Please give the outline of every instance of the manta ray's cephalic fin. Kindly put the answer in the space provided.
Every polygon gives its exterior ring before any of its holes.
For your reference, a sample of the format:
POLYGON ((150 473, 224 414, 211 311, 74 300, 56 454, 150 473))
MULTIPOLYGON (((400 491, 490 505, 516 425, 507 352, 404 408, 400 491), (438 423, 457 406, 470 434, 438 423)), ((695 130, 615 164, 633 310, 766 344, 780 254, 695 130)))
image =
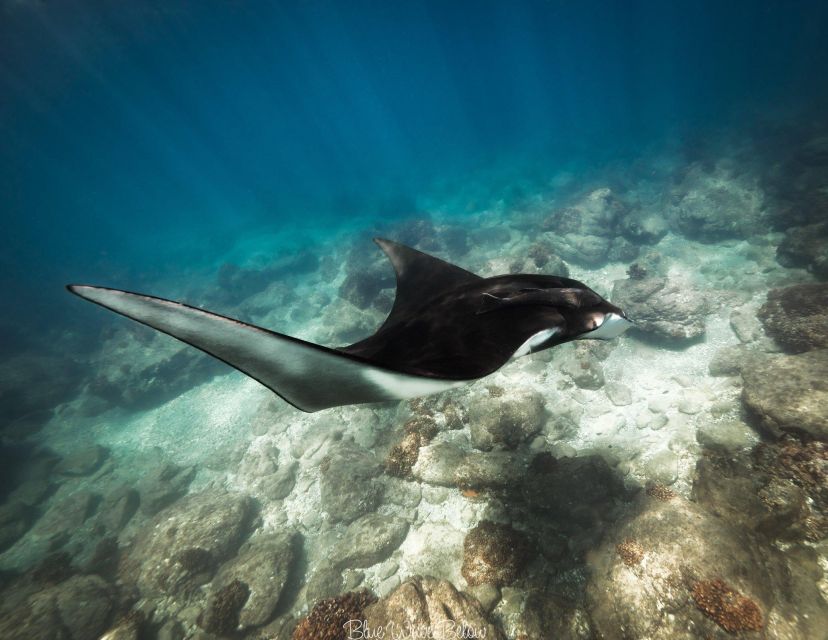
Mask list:
POLYGON ((221 360, 256 380, 302 411, 311 412, 335 406, 404 399, 457 386, 457 382, 406 374, 373 364, 361 358, 173 301, 114 289, 81 285, 69 285, 67 289, 78 296, 174 337, 221 360))

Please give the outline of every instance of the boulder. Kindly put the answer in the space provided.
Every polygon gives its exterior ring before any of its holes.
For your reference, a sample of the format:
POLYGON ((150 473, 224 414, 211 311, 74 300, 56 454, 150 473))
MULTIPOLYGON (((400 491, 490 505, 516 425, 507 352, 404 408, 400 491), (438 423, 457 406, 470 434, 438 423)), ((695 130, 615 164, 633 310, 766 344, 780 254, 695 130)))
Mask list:
POLYGON ((6 640, 85 640, 99 637, 107 628, 116 604, 112 587, 98 576, 74 576, 54 586, 48 587, 29 596, 25 604, 6 611, 0 620, 0 636, 6 640))
POLYGON ((526 534, 515 529, 511 525, 497 523, 484 519, 468 533, 463 544, 464 554, 461 572, 470 587, 488 583, 498 586, 510 585, 521 575, 533 554, 531 545, 526 534))
POLYGON ((521 456, 507 451, 475 452, 468 452, 457 444, 448 442, 439 442, 421 448, 417 461, 412 470, 413 477, 430 484, 468 489, 500 488, 513 486, 519 482, 523 475, 525 467, 525 459, 521 456))
POLYGON ((208 611, 219 612, 227 608, 224 603, 242 592, 246 593, 245 599, 239 598, 240 603, 236 610, 236 624, 231 631, 237 627, 244 629, 263 625, 269 621, 273 614, 289 575, 294 559, 294 553, 291 536, 284 534, 272 534, 253 539, 241 548, 238 555, 223 565, 211 584, 211 596, 208 603, 208 611), (232 587, 237 581, 241 586, 232 587))
POLYGON ((777 249, 777 261, 783 266, 793 268, 797 267, 806 269, 818 277, 823 278, 828 277, 828 222, 821 222, 814 224, 789 228, 777 249))
POLYGON ((586 591, 588 608, 597 636, 610 640, 634 637, 658 640, 693 640, 700 637, 723 637, 722 632, 761 631, 769 638, 794 638, 819 636, 828 622, 828 615, 817 586, 813 567, 806 569, 801 563, 788 561, 777 549, 758 542, 749 532, 734 528, 725 520, 709 514, 699 506, 678 498, 665 501, 643 495, 635 510, 608 533, 600 545, 589 557, 590 576, 586 591))
POLYGON ((608 188, 600 188, 589 193, 569 207, 560 209, 552 213, 544 222, 543 229, 553 232, 547 234, 548 240, 555 252, 566 260, 589 266, 599 266, 605 263, 613 250, 620 254, 617 259, 633 259, 638 250, 617 232, 620 221, 629 211, 629 207, 624 203, 608 188))
POLYGON ((349 525, 342 539, 338 541, 331 554, 332 565, 337 569, 369 567, 389 557, 401 544, 407 535, 409 527, 408 522, 397 517, 372 513, 364 516, 349 525))
POLYGON ((138 490, 140 494, 141 511, 147 515, 153 515, 185 495, 190 484, 196 473, 196 466, 190 466, 182 467, 170 462, 164 462, 150 469, 138 483, 138 490))
POLYGON ((60 461, 55 467, 55 472, 62 475, 73 476, 83 476, 91 474, 98 469, 109 455, 109 449, 100 445, 94 445, 73 452, 64 457, 60 461))
POLYGON ((812 437, 824 440, 828 439, 828 349, 819 349, 796 355, 767 356, 759 366, 743 368, 741 372, 743 382, 742 401, 756 426, 774 437, 779 437, 785 432, 804 432, 812 437))
POLYGON ((403 583, 385 598, 365 608, 364 617, 353 630, 365 632, 362 637, 380 637, 377 633, 384 633, 384 637, 393 637, 399 640, 413 640, 426 637, 436 640, 455 640, 459 637, 474 638, 486 638, 490 640, 502 640, 504 636, 500 630, 488 620, 480 603, 470 596, 459 592, 450 582, 430 577, 414 577, 403 583))
POLYGON ((828 348, 828 283, 810 283, 769 290, 766 303, 759 309, 757 314, 767 332, 787 353, 799 353, 813 349, 821 349, 828 348))
POLYGON ((320 492, 322 507, 332 523, 340 522, 349 523, 377 508, 381 501, 383 488, 378 477, 382 470, 381 463, 375 455, 351 441, 346 440, 339 443, 323 458, 319 466, 320 472, 320 492))
POLYGON ((727 239, 749 237, 767 227, 762 191, 753 181, 734 176, 734 171, 722 164, 710 171, 700 163, 692 166, 671 195, 671 201, 668 207, 668 216, 674 229, 686 237, 703 242, 716 242, 727 239))
POLYGON ((687 341, 701 338, 705 331, 705 318, 711 310, 711 303, 702 293, 662 277, 647 277, 638 279, 615 280, 612 296, 613 303, 623 308, 627 315, 635 321, 635 330, 654 337, 676 341, 687 341))
POLYGON ((250 499, 243 495, 221 492, 206 491, 186 497, 159 513, 144 525, 127 557, 127 571, 146 597, 161 593, 179 596, 188 594, 211 579, 217 568, 233 554, 241 543, 253 514, 253 505, 250 499))
POLYGON ((480 450, 489 451, 495 448, 511 450, 516 448, 536 434, 542 429, 545 418, 545 409, 542 396, 537 392, 530 390, 515 390, 507 396, 497 397, 485 397, 474 403, 469 413, 470 430, 472 445, 480 450))

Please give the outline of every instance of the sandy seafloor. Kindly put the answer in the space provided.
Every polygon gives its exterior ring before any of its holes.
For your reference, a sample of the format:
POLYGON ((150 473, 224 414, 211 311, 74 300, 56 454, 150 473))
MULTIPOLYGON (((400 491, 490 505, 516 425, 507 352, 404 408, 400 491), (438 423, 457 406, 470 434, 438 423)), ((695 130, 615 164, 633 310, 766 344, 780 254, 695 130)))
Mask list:
MULTIPOLYGON (((110 638, 342 637, 320 629, 341 623, 329 606, 294 628, 321 600, 365 588, 379 599, 368 619, 437 625, 442 615, 498 638, 544 638, 825 637, 828 621, 824 511, 826 414, 816 374, 803 374, 806 396, 788 397, 815 426, 801 429, 744 401, 744 368, 762 368, 774 375, 777 360, 812 352, 824 368, 825 336, 810 336, 813 349, 787 349, 767 334, 758 316, 770 289, 820 282, 820 256, 782 265, 776 251, 793 230, 815 225, 808 238, 824 233, 828 140, 812 132, 798 148, 817 150, 790 170, 814 176, 785 200, 769 186, 767 158, 755 159, 745 141, 697 161, 665 153, 583 177, 564 173, 509 200, 456 216, 457 203, 434 197, 409 219, 375 228, 359 225, 316 236, 306 249, 317 261, 295 274, 282 269, 284 239, 275 234, 240 239, 231 254, 217 257, 215 271, 159 280, 148 293, 193 303, 301 338, 336 347, 372 333, 389 309, 394 289, 391 267, 368 239, 375 233, 411 244, 484 276, 513 271, 543 272, 564 262, 570 274, 619 304, 612 288, 640 264, 637 282, 666 277, 666 285, 627 313, 645 310, 645 324, 609 343, 572 343, 514 361, 486 379, 422 401, 343 407, 308 415, 297 411, 251 379, 222 367, 207 368, 193 349, 116 318, 96 353, 90 354, 78 396, 59 405, 36 433, 22 438, 38 447, 3 509, 3 637, 94 638, 110 629, 110 638), (634 218, 649 231, 618 251, 610 247, 634 218), (578 256, 577 238, 602 234, 599 258, 578 256), (232 285, 270 268, 275 278, 248 290, 232 285), (156 388, 178 379, 179 368, 192 380, 168 398, 156 388), (811 208, 794 224, 785 221, 792 197, 811 208), (234 600, 230 577, 248 586, 246 594, 234 600), (238 266, 229 279, 217 276, 224 263, 238 266), (171 370, 152 368, 184 353, 171 370), (784 468, 789 459, 808 461, 805 476, 801 465, 784 468)), ((824 288, 811 293, 824 305, 824 288)))

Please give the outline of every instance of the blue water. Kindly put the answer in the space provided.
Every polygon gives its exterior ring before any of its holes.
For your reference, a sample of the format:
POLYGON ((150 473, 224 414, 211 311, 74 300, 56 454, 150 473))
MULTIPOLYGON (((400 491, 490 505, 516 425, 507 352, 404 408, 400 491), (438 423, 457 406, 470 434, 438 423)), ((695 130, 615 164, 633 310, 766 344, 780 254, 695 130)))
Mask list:
POLYGON ((151 276, 208 264, 242 232, 260 228, 285 230, 342 225, 358 216, 381 221, 418 212, 425 196, 474 189, 479 207, 504 196, 511 179, 541 183, 565 167, 583 175, 607 160, 630 157, 666 139, 715 131, 770 109, 815 108, 826 92, 828 6, 820 2, 347 2, 3 2, 0 23, 0 182, 3 229, 0 245, 6 324, 22 318, 40 325, 74 321, 60 286, 69 281, 106 281, 134 287, 151 276))
MULTIPOLYGON (((0 638, 342 638, 337 612, 355 603, 344 592, 368 588, 387 607, 397 593, 419 625, 445 614, 464 629, 486 624, 491 638, 708 637, 760 629, 763 638, 819 638, 828 626, 825 360, 828 342, 828 2, 741 0, 422 0, 155 0, 0 0, 0 638), (396 295, 392 266, 370 239, 376 235, 399 241, 486 277, 510 273, 564 275, 583 282, 636 321, 571 308, 577 292, 482 302, 533 314, 533 301, 547 300, 574 326, 631 329, 609 341, 583 340, 515 358, 480 380, 423 398, 353 405, 354 389, 373 383, 399 399, 436 387, 377 369, 337 377, 338 357, 279 360, 283 341, 232 325, 236 349, 222 349, 228 335, 154 323, 258 375, 276 372, 271 390, 194 348, 67 294, 68 282, 101 285, 175 299, 318 344, 338 347, 368 338, 385 319, 396 295), (344 405, 303 414, 277 395, 319 391, 344 405)), ((455 360, 522 354, 475 329, 472 312, 422 348, 392 344, 387 353, 424 353, 449 369, 455 360), (477 353, 444 352, 449 339, 470 342, 477 353)), ((409 305, 414 316, 385 335, 431 334, 423 305, 409 305)), ((537 334, 558 336, 561 320, 537 334)))

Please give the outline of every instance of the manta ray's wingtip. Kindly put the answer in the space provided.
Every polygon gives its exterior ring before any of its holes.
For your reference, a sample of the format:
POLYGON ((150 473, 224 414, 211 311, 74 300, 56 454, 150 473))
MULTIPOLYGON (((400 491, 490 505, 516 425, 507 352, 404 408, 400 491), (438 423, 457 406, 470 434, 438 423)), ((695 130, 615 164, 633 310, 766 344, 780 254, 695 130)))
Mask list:
POLYGON ((67 284, 65 287, 67 291, 77 296, 88 300, 91 299, 93 293, 97 291, 106 291, 106 288, 91 285, 75 284, 67 284))

